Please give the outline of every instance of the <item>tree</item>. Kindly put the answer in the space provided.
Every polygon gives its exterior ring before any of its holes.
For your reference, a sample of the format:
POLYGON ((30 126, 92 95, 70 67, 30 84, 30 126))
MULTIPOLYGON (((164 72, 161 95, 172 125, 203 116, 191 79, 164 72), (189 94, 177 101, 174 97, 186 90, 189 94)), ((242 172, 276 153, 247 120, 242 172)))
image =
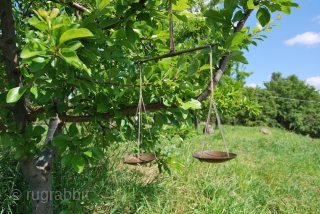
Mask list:
MULTIPOLYGON (((121 121, 127 117, 127 121, 134 123, 129 116, 135 113, 139 97, 139 72, 142 71, 142 85, 145 108, 148 112, 157 111, 156 122, 151 129, 153 140, 143 133, 147 150, 157 142, 157 134, 163 124, 169 121, 179 127, 176 117, 182 118, 186 124, 191 124, 190 109, 198 109, 211 92, 211 84, 216 87, 229 62, 238 62, 247 63, 242 51, 265 37, 259 33, 272 27, 271 12, 281 11, 290 14, 290 8, 299 6, 289 0, 262 1, 250 0, 224 0, 224 7, 218 10, 214 3, 207 10, 205 5, 198 2, 182 0, 178 1, 155 1, 151 0, 127 1, 115 1, 93 0, 75 2, 69 1, 17 1, 1 0, 0 17, 1 21, 0 54, 2 59, 0 69, 6 72, 1 73, 1 140, 2 148, 13 149, 15 158, 19 161, 25 178, 30 185, 31 193, 42 198, 32 197, 32 213, 53 213, 52 199, 50 197, 52 178, 51 174, 53 161, 59 152, 62 156, 62 165, 70 165, 80 173, 87 164, 94 164, 103 157, 102 146, 95 138, 101 130, 104 140, 112 142, 122 128, 121 121), (243 25, 255 9, 261 26, 251 30, 243 25), (41 126, 34 125, 34 121, 45 121, 50 119, 44 144, 41 144, 41 137, 47 130, 41 126), (213 50, 214 77, 211 79, 209 71, 208 48, 213 50), (201 5, 197 14, 189 5, 201 5), (95 131, 85 131, 88 123, 95 128, 95 131), (116 125, 112 125, 107 122, 112 118, 116 125), (62 127, 66 127, 65 134, 62 127)), ((125 136, 133 130, 135 126, 126 126, 125 136)), ((148 115, 144 120, 151 120, 148 115)))
POLYGON ((278 106, 275 99, 270 91, 260 88, 256 88, 246 87, 243 93, 248 100, 254 104, 247 106, 249 107, 242 108, 235 116, 237 123, 246 126, 265 126, 280 127, 276 120, 277 110, 278 112, 278 106), (252 107, 259 108, 259 112, 252 110, 252 107))
POLYGON ((313 86, 307 85, 305 81, 299 80, 296 75, 291 75, 285 78, 284 78, 280 72, 272 73, 271 81, 265 82, 266 90, 270 92, 278 107, 277 109, 277 113, 274 117, 279 125, 286 129, 295 131, 295 132, 313 137, 320 137, 320 125, 319 121, 320 117, 320 112, 318 107, 320 102, 320 95, 313 86))

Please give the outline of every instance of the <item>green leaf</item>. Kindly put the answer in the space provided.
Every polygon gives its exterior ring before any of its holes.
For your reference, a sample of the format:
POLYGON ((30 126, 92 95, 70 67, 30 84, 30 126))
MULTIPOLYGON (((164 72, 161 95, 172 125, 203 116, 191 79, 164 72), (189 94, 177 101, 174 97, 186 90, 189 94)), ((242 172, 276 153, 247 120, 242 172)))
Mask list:
POLYGON ((1 132, 0 137, 0 144, 1 144, 3 149, 5 149, 10 146, 11 146, 11 142, 9 136, 6 132, 1 132))
POLYGON ((10 89, 7 95, 6 100, 7 103, 13 103, 18 101, 22 96, 25 92, 27 88, 28 87, 25 86, 21 87, 17 87, 10 89))
POLYGON ((56 18, 53 22, 52 27, 53 25, 52 30, 52 38, 54 42, 55 45, 57 45, 60 37, 63 32, 65 32, 66 28, 63 20, 63 16, 60 16, 56 18))
POLYGON ((35 137, 41 136, 46 130, 46 129, 41 126, 36 126, 32 131, 32 136, 35 137))
POLYGON ((178 2, 175 3, 177 4, 172 4, 172 10, 175 11, 182 11, 190 7, 187 3, 188 2, 181 1, 181 0, 178 2))
POLYGON ((240 10, 236 12, 234 16, 232 21, 235 22, 240 21, 244 16, 243 12, 241 11, 243 10, 240 10))
POLYGON ((159 34, 155 35, 153 35, 152 34, 151 39, 168 39, 170 36, 168 31, 167 30, 165 31, 160 31, 159 34))
POLYGON ((74 155, 72 151, 71 150, 68 154, 64 155, 63 156, 61 160, 61 165, 64 166, 71 164, 72 159, 74 155))
POLYGON ((177 67, 179 68, 183 67, 186 63, 187 61, 187 57, 185 55, 181 55, 178 60, 177 63, 177 67))
POLYGON ((87 146, 93 141, 94 135, 92 134, 90 135, 89 135, 81 139, 81 145, 83 146, 87 146))
POLYGON ((57 109, 60 114, 61 114, 69 110, 69 108, 67 104, 60 104, 57 109))
POLYGON ((81 173, 83 171, 85 163, 85 161, 82 155, 76 155, 74 156, 73 157, 71 163, 72 163, 72 167, 79 173, 81 173))
POLYGON ((227 37, 225 45, 226 48, 234 47, 235 46, 241 44, 244 38, 244 34, 243 34, 239 32, 235 33, 227 37))
POLYGON ((28 58, 44 53, 47 49, 46 47, 40 44, 33 42, 31 42, 27 44, 22 51, 20 55, 21 58, 23 59, 28 58))
POLYGON ((62 147, 67 147, 71 141, 71 140, 68 135, 64 134, 61 134, 53 138, 52 143, 53 146, 62 147))
POLYGON ((263 27, 269 23, 270 19, 270 13, 268 9, 264 7, 260 7, 258 11, 257 12, 256 16, 260 23, 263 27))
POLYGON ((253 2, 253 0, 248 0, 247 3, 248 10, 249 9, 255 9, 259 7, 257 6, 255 6, 253 2))
POLYGON ((60 40, 60 44, 62 44, 69 40, 81 38, 92 37, 93 35, 88 29, 84 28, 80 28, 76 29, 70 29, 64 32, 61 36, 59 42, 60 40))
POLYGON ((63 48, 62 51, 61 57, 68 63, 76 68, 85 70, 88 74, 90 77, 91 75, 91 71, 78 57, 76 53, 71 51, 71 50, 63 48))
POLYGON ((300 8, 300 5, 296 3, 292 2, 290 1, 292 0, 288 1, 282 1, 281 4, 282 6, 293 7, 300 8))
MULTIPOLYGON (((117 4, 116 9, 116 13, 119 14, 119 15, 124 13, 129 7, 128 5, 117 4)), ((141 5, 140 6, 141 8, 141 5)))
POLYGON ((126 26, 125 30, 126 28, 126 36, 129 42, 130 41, 132 43, 136 42, 135 41, 135 34, 132 27, 126 26))
POLYGON ((99 195, 94 192, 90 192, 88 195, 88 198, 94 203, 99 203, 100 201, 100 197, 98 196, 99 195))
POLYGON ((109 107, 106 103, 99 103, 97 106, 97 112, 103 113, 108 111, 110 109, 110 105, 109 107))
POLYGON ((102 150, 100 148, 96 147, 92 147, 88 148, 92 151, 92 156, 97 159, 100 160, 104 158, 104 154, 102 150))
POLYGON ((167 117, 173 125, 179 129, 180 129, 180 125, 178 121, 177 121, 173 115, 167 115, 167 117))
POLYGON ((34 17, 28 19, 28 23, 35 27, 41 31, 43 32, 47 32, 49 30, 48 25, 45 21, 43 21, 39 20, 36 16, 32 16, 34 17))
POLYGON ((215 10, 208 10, 204 13, 204 17, 210 18, 213 22, 217 22, 222 23, 225 21, 224 18, 224 16, 222 14, 215 10))
POLYGON ((292 14, 291 13, 291 7, 285 6, 281 6, 281 11, 288 15, 292 14))
POLYGON ((47 18, 48 14, 49 13, 45 10, 41 8, 37 10, 38 14, 39 15, 44 18, 47 18))
POLYGON ((49 60, 47 60, 41 63, 35 62, 33 61, 30 66, 29 69, 30 67, 30 72, 37 72, 37 75, 36 73, 35 78, 37 78, 40 73, 40 75, 41 77, 44 73, 45 72, 49 70, 41 70, 48 64, 49 60))
POLYGON ((186 23, 188 22, 188 19, 186 15, 182 15, 175 13, 174 16, 178 18, 180 20, 186 23))
POLYGON ((59 13, 60 12, 58 8, 53 8, 50 13, 49 17, 50 19, 53 18, 57 17, 57 16, 59 13))
POLYGON ((180 103, 180 107, 185 110, 192 108, 190 109, 201 109, 201 104, 198 100, 192 99, 189 101, 184 103, 182 102, 180 103))
POLYGON ((83 154, 89 157, 92 157, 92 151, 89 149, 87 148, 83 151, 82 152, 83 154))
POLYGON ((100 1, 96 1, 96 3, 99 2, 99 4, 97 4, 98 9, 101 10, 112 0, 102 0, 100 1))
POLYGON ((118 22, 119 20, 119 19, 117 16, 116 18, 110 19, 105 19, 101 20, 100 25, 101 28, 105 28, 110 26, 118 22))
POLYGON ((202 71, 205 70, 209 70, 210 69, 210 65, 208 64, 206 64, 200 67, 201 72, 202 71))
POLYGON ((78 48, 82 47, 82 43, 79 41, 74 41, 70 42, 64 47, 72 51, 76 51, 78 48))
POLYGON ((238 4, 238 0, 224 0, 224 8, 233 10, 234 11, 238 4))
POLYGON ((244 64, 248 64, 248 62, 246 58, 242 55, 237 55, 235 56, 231 56, 230 59, 231 60, 235 62, 240 62, 244 64))
POLYGON ((22 147, 18 147, 15 151, 14 156, 15 159, 17 159, 21 157, 24 153, 25 152, 23 148, 22 147))
POLYGON ((69 127, 69 133, 71 137, 74 137, 78 135, 79 133, 79 131, 77 127, 76 123, 72 123, 69 127))
POLYGON ((198 64, 198 60, 193 60, 188 69, 187 74, 189 77, 195 74, 198 70, 199 65, 198 64))

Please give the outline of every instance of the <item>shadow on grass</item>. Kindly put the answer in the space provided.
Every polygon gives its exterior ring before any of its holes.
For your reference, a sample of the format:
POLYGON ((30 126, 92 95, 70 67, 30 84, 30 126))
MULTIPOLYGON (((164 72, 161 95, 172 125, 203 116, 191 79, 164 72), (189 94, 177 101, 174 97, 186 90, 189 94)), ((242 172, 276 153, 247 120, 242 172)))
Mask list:
POLYGON ((136 213, 142 206, 144 210, 152 207, 153 204, 156 203, 155 196, 161 194, 164 190, 162 186, 159 173, 155 165, 150 167, 146 166, 124 166, 119 163, 116 165, 105 162, 99 164, 99 166, 87 168, 80 174, 69 168, 61 168, 55 167, 58 171, 54 174, 55 180, 54 189, 57 191, 63 191, 68 190, 71 192, 76 191, 82 193, 89 194, 89 196, 83 198, 79 201, 63 202, 59 201, 55 201, 55 213, 58 213, 63 210, 69 210, 75 213, 136 213), (97 197, 95 198, 90 197, 90 192, 94 192, 97 197))

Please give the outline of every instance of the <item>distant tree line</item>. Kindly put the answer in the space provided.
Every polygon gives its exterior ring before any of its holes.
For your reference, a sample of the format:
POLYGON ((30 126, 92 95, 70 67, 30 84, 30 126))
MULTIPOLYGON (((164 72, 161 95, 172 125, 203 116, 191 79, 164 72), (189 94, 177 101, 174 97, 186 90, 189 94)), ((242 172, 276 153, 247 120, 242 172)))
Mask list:
POLYGON ((237 112, 236 115, 224 117, 224 123, 234 123, 236 120, 237 125, 254 126, 266 126, 283 128, 304 135, 308 135, 315 138, 320 137, 320 92, 316 90, 316 88, 307 84, 303 80, 299 80, 295 74, 284 78, 280 72, 273 73, 270 81, 264 83, 265 88, 257 88, 245 87, 244 93, 249 100, 256 102, 261 106, 261 114, 251 114, 249 117, 248 109, 244 108, 237 112))

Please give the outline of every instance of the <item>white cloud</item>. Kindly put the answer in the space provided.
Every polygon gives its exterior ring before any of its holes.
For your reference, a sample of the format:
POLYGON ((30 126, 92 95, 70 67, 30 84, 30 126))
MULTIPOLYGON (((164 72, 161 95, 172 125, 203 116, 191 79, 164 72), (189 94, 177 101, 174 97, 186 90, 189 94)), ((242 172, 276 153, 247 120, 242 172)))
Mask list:
POLYGON ((314 76, 316 77, 312 77, 307 79, 306 80, 305 82, 310 85, 314 86, 317 90, 320 90, 320 76, 314 76))
POLYGON ((313 21, 317 20, 320 25, 320 15, 319 15, 315 17, 311 20, 313 21))
POLYGON ((292 38, 285 41, 284 42, 286 45, 291 46, 297 44, 305 45, 310 46, 311 46, 315 45, 320 44, 320 33, 312 32, 306 32, 302 34, 299 34, 296 36, 292 38))
POLYGON ((246 86, 253 88, 257 88, 258 86, 258 84, 253 83, 246 86))

